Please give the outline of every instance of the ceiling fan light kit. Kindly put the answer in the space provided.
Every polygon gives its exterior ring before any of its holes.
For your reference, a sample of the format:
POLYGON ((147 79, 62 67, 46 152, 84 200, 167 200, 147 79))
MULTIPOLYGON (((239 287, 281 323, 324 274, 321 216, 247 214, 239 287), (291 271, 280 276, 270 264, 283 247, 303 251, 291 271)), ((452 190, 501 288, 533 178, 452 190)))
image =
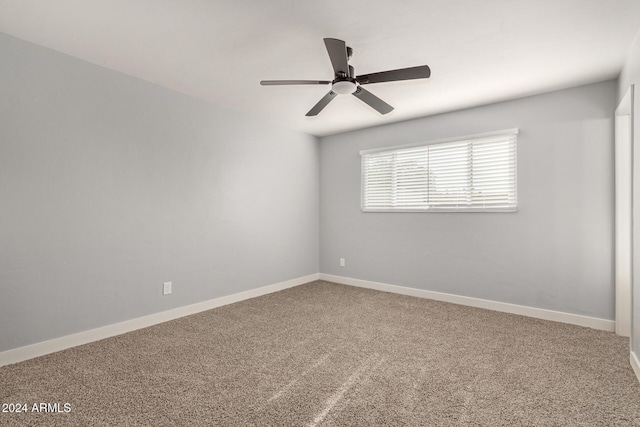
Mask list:
POLYGON ((325 38, 324 42, 334 70, 334 81, 320 80, 264 80, 259 83, 265 86, 288 85, 322 85, 331 84, 331 89, 305 116, 315 116, 319 113, 339 94, 351 94, 382 114, 387 114, 394 108, 362 87, 362 85, 376 83, 427 78, 430 77, 431 71, 427 65, 374 73, 356 76, 353 66, 347 64, 353 53, 352 47, 347 47, 345 42, 339 39, 325 38))
POLYGON ((332 91, 338 94, 350 94, 356 91, 357 85, 355 81, 347 80, 337 80, 332 83, 332 91))

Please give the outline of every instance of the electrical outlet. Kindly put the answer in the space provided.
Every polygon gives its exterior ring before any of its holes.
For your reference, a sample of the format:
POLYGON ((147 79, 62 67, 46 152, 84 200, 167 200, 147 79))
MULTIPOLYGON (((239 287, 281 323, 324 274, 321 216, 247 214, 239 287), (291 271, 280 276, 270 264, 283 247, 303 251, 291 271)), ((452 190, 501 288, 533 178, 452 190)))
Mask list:
POLYGON ((340 258, 340 267, 345 267, 346 265, 345 258, 340 258))
POLYGON ((172 293, 172 282, 164 282, 163 285, 163 295, 168 295, 172 293))

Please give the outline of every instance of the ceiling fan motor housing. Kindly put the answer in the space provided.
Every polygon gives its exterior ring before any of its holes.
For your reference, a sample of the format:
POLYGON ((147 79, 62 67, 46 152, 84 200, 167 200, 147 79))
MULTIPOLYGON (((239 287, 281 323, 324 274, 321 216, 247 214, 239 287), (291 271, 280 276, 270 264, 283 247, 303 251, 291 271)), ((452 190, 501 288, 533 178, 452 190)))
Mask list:
MULTIPOLYGON (((357 88, 357 82, 355 79, 355 71, 353 66, 349 65, 348 68, 349 74, 348 76, 343 73, 338 74, 335 79, 332 83, 332 91, 338 94, 350 94, 355 92, 357 88)), ((351 48, 347 48, 348 51, 351 48)))

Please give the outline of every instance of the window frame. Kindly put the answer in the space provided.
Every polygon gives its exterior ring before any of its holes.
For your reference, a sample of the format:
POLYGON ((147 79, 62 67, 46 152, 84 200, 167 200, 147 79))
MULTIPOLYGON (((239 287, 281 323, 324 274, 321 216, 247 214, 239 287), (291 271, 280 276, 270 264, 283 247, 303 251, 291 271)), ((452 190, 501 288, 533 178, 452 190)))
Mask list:
POLYGON ((416 143, 362 150, 359 152, 361 157, 361 212, 366 213, 433 213, 437 212, 450 213, 512 213, 518 211, 518 193, 517 164, 518 140, 519 128, 513 128, 504 130, 475 134, 416 143), (514 157, 513 161, 514 173, 513 177, 514 183, 514 202, 515 206, 499 207, 480 207, 476 206, 468 207, 440 207, 434 206, 410 208, 365 208, 365 167, 364 163, 365 155, 384 152, 392 152, 400 150, 433 145, 478 140, 494 137, 502 137, 515 137, 514 146, 514 157))

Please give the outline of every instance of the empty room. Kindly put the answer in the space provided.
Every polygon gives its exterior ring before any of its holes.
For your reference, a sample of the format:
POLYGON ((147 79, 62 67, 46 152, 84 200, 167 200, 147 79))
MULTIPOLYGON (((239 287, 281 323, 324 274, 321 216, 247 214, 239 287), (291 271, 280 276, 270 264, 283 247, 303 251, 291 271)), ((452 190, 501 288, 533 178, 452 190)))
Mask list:
POLYGON ((14 426, 192 426, 640 426, 640 275, 640 172, 640 149, 634 148, 640 129, 640 0, 403 0, 399 1, 63 0, 0 0, 0 425, 14 426))

